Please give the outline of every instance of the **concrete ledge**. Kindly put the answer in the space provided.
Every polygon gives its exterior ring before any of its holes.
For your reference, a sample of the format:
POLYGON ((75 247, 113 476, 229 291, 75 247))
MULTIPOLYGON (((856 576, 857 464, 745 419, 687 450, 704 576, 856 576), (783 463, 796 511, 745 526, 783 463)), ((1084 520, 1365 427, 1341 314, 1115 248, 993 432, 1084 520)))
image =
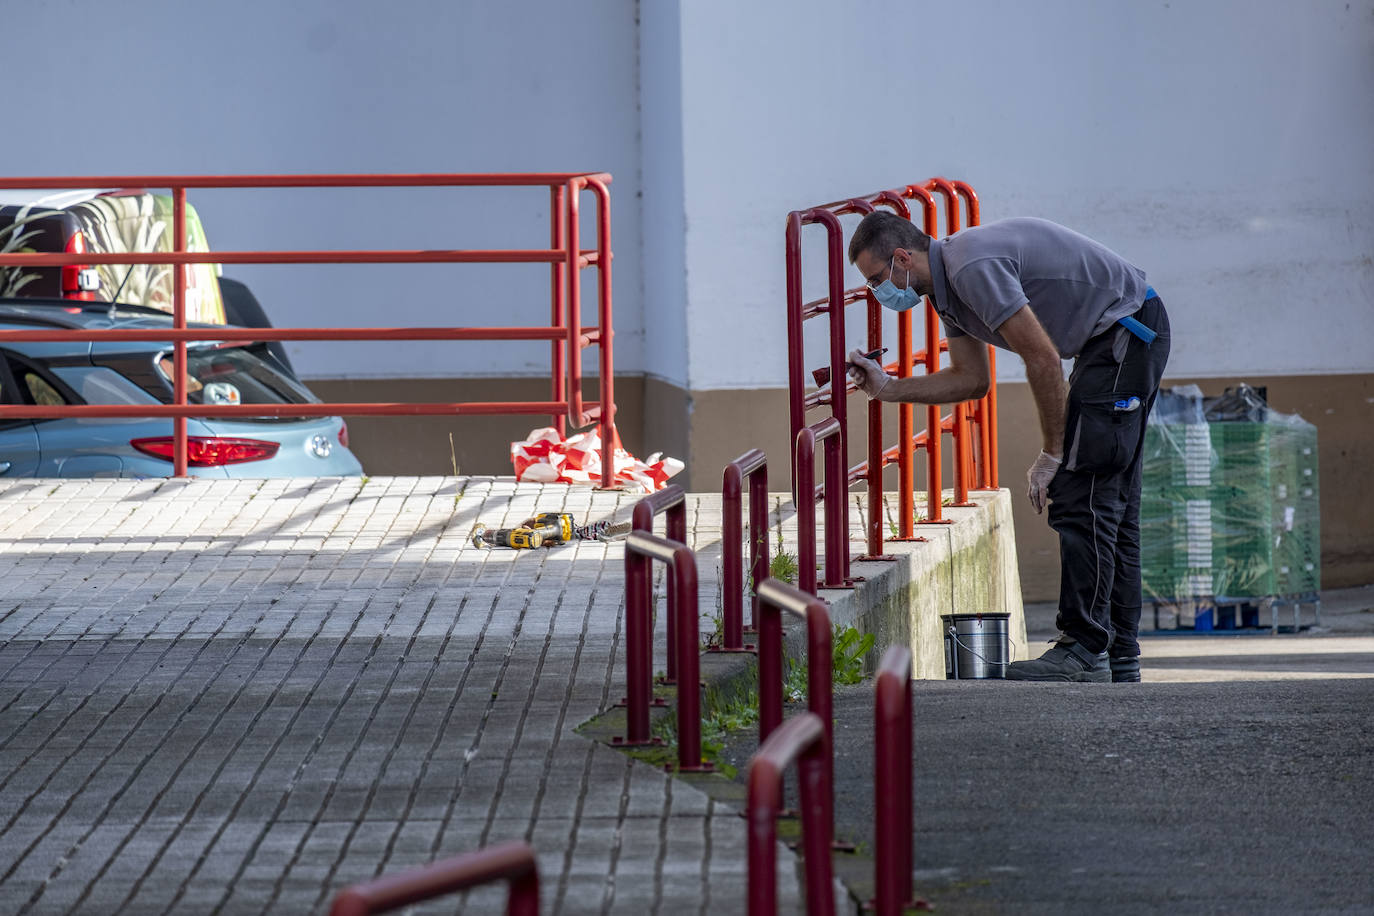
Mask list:
POLYGON ((876 635, 876 646, 907 645, 912 652, 914 677, 921 679, 945 679, 944 641, 940 618, 944 613, 1010 613, 1009 630, 1012 660, 1027 658, 1027 641, 1012 523, 1011 497, 1008 490, 971 492, 972 508, 943 507, 948 523, 917 525, 917 534, 925 541, 888 541, 884 549, 897 560, 853 563, 853 575, 866 577, 852 590, 821 589, 821 596, 830 602, 833 623, 876 635))
MULTIPOLYGON (((1008 614, 1011 660, 1029 658, 1012 523, 1011 494, 1005 489, 970 493, 971 508, 943 507, 947 523, 917 525, 918 542, 886 541, 884 548, 891 560, 853 562, 850 574, 863 579, 850 589, 820 589, 820 596, 829 603, 832 624, 875 635, 875 648, 867 662, 871 673, 886 646, 906 645, 912 653, 915 679, 946 679, 942 614, 983 612, 1008 614)), ((757 672, 754 656, 707 652, 701 654, 704 713, 757 694, 757 672)), ((791 661, 805 661, 805 635, 799 620, 784 616, 785 654, 791 661)), ((862 551, 862 505, 851 513, 851 552, 862 551)), ((706 567, 719 556, 719 543, 695 543, 706 567)), ((896 498, 889 495, 888 515, 895 511, 896 498)), ((791 548, 795 529, 784 524, 791 548)), ((789 501, 781 509, 786 517, 793 509, 789 501)), ((923 504, 917 501, 918 515, 923 513, 923 504)))

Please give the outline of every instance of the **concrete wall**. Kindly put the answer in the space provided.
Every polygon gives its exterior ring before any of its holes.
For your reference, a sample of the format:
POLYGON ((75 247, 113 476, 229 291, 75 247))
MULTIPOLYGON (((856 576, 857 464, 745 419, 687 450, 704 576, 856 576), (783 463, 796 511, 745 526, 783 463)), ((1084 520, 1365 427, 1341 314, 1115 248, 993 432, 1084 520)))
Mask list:
MULTIPOLYGON (((638 246, 640 234, 636 0, 507 4, 418 0, 381 4, 356 0, 245 0, 230 7, 159 0, 73 0, 60 3, 3 3, 11 93, 10 141, 0 152, 0 175, 202 174, 210 173, 611 171, 614 176, 612 225, 617 241, 617 356, 624 371, 638 372, 644 360, 638 246)), ((214 247, 222 249, 545 247, 549 239, 547 190, 191 192, 214 247)), ((510 325, 548 320, 548 268, 533 265, 233 267, 228 273, 248 282, 278 325, 510 325)), ((287 346, 298 368, 309 378, 440 378, 547 374, 548 345, 406 344, 291 343, 287 346)))
POLYGON ((856 563, 854 574, 871 576, 878 585, 848 602, 842 592, 822 590, 822 596, 831 601, 834 618, 840 625, 852 623, 863 632, 875 634, 877 646, 906 645, 912 650, 914 678, 939 679, 946 677, 945 632, 941 614, 1008 613, 1008 661, 1024 660, 1039 654, 1028 645, 1021 587, 1019 583, 1009 493, 1003 492, 976 494, 974 508, 950 508, 947 513, 951 523, 922 529, 926 542, 890 544, 890 552, 898 557, 897 563, 856 563))

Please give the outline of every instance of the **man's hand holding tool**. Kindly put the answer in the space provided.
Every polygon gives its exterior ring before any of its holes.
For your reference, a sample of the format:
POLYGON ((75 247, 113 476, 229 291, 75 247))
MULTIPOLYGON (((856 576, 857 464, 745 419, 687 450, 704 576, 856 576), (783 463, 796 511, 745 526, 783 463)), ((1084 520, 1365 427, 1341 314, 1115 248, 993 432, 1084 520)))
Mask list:
POLYGON ((847 365, 850 379, 871 398, 880 398, 881 392, 890 384, 891 378, 877 360, 887 350, 882 348, 865 353, 857 349, 848 354, 847 365))

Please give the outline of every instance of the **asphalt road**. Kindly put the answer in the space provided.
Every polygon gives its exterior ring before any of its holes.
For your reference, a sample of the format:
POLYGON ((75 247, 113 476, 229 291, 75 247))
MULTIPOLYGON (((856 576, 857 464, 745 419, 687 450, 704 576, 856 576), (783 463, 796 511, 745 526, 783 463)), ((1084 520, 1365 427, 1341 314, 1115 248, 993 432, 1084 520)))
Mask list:
MULTIPOLYGON (((1366 640, 1219 637, 1190 648, 1186 638, 1153 642, 1157 662, 1142 684, 1032 684, 1001 681, 914 681, 915 889, 942 913, 1150 914, 1161 913, 1374 913, 1374 667, 1366 640)), ((837 689, 835 700, 837 833, 853 842, 872 843, 872 686, 837 689)), ((737 735, 722 755, 745 775, 753 736, 737 735)))

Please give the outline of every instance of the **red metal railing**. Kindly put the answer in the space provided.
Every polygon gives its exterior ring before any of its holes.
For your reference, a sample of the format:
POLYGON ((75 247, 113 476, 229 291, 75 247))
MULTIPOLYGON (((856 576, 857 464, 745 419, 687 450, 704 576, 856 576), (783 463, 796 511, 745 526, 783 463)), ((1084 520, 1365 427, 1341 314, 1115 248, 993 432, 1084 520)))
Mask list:
MULTIPOLYGON (((636 503, 632 511, 632 530, 652 534, 653 520, 659 514, 665 515, 665 536, 671 540, 683 543, 687 542, 686 511, 686 493, 679 485, 667 485, 662 489, 650 494, 636 503)), ((676 595, 670 589, 666 603, 666 650, 665 673, 659 682, 666 685, 676 684, 677 675, 677 632, 680 609, 676 595)), ((650 666, 652 655, 652 628, 647 632, 637 633, 650 666)), ((692 646, 696 645, 696 630, 693 629, 692 646)), ((695 612, 692 616, 692 627, 696 627, 695 612)), ((627 643, 630 638, 627 618, 627 643)), ((694 607, 697 598, 693 592, 694 607)), ((652 612, 647 619, 652 621, 652 612)))
MULTIPOLYGON (((807 630, 807 708, 820 719, 823 725, 827 749, 822 764, 827 788, 833 784, 833 726, 832 641, 831 624, 827 606, 813 595, 769 577, 758 588, 760 601, 758 622, 759 740, 761 745, 783 722, 783 636, 781 614, 786 612, 804 619, 807 630)), ((820 802, 823 806, 827 832, 833 834, 833 798, 828 792, 820 802)))
POLYGON ((824 800, 830 798, 831 788, 824 762, 830 756, 830 741, 821 718, 809 712, 788 721, 773 732, 754 755, 749 765, 747 815, 748 831, 748 913, 752 916, 774 916, 778 911, 776 880, 777 850, 776 822, 782 807, 782 773, 793 761, 799 765, 805 866, 806 912, 812 916, 834 916, 833 867, 830 856, 831 834, 824 800))
POLYGON ((722 623, 724 651, 745 651, 749 648, 744 645, 741 510, 743 482, 747 477, 749 484, 749 497, 751 628, 757 628, 759 615, 758 585, 768 576, 770 564, 768 542, 768 492, 766 455, 758 449, 752 449, 727 465, 723 475, 722 504, 722 623))
POLYGON ((169 417, 173 419, 175 477, 187 474, 186 419, 190 417, 234 416, 316 416, 322 411, 349 416, 548 414, 561 435, 569 420, 575 427, 598 423, 602 441, 602 487, 612 487, 614 476, 612 427, 614 420, 609 175, 605 173, 522 173, 496 174, 169 176, 98 176, 35 178, 0 178, 0 188, 43 189, 129 187, 170 189, 173 199, 173 252, 0 254, 0 266, 59 266, 75 264, 160 264, 181 266, 204 263, 314 264, 359 263, 548 263, 551 280, 551 323, 543 327, 281 328, 204 330, 186 328, 185 270, 174 271, 173 329, 0 331, 0 341, 164 340, 173 344, 174 403, 163 405, 2 405, 0 417, 169 417), (189 404, 187 399, 186 344, 208 338, 227 341, 346 340, 550 340, 552 389, 549 401, 441 403, 365 403, 234 405, 189 404), (188 188, 548 187, 550 198, 550 247, 541 249, 453 250, 218 251, 187 252, 186 193, 188 188), (595 405, 585 405, 582 390, 582 348, 599 346, 600 395, 595 405), (598 220, 596 248, 580 248, 579 199, 584 190, 595 194, 598 220), (598 269, 597 326, 582 326, 581 270, 588 266, 598 269))
POLYGON ((503 880, 509 883, 510 890, 505 912, 509 916, 539 916, 539 881, 534 851, 525 843, 508 843, 439 861, 414 870, 348 887, 334 897, 329 916, 365 916, 397 910, 410 905, 494 881, 503 880))
POLYGON ((815 449, 818 441, 823 442, 825 469, 823 489, 825 523, 824 582, 820 584, 827 588, 845 588, 855 582, 849 575, 848 506, 844 467, 842 427, 838 418, 831 417, 802 429, 797 435, 794 449, 798 532, 798 579, 801 590, 812 595, 817 594, 815 516, 815 449))
MULTIPOLYGON (((935 194, 946 204, 946 234, 960 230, 960 201, 966 207, 970 226, 979 221, 978 197, 966 183, 937 179, 790 213, 786 230, 786 251, 790 413, 792 442, 806 425, 806 410, 826 405, 839 424, 847 455, 847 392, 855 390, 845 373, 844 309, 858 302, 866 303, 868 349, 882 347, 882 309, 866 287, 844 288, 843 235, 839 215, 870 212, 881 205, 910 220, 909 200, 921 202, 924 231, 933 237, 939 234, 935 194), (802 298, 801 228, 816 223, 826 228, 828 295, 805 303, 802 298), (803 324, 807 319, 828 315, 830 388, 807 394, 804 371, 803 324)), ((883 448, 881 405, 870 401, 868 417, 868 458, 847 472, 847 481, 867 480, 867 558, 880 558, 883 544, 881 470, 896 462, 899 479, 899 539, 914 538, 914 449, 924 449, 927 463, 927 523, 942 523, 941 440, 946 431, 954 438, 955 505, 966 505, 970 486, 996 488, 996 425, 995 362, 991 363, 994 378, 988 395, 979 401, 958 405, 942 420, 938 406, 928 405, 926 431, 917 435, 913 430, 913 404, 899 405, 897 444, 883 448), (966 427, 971 414, 978 426, 976 465, 972 440, 966 427)), ((926 346, 917 352, 913 347, 910 312, 897 315, 897 359, 886 367, 901 377, 910 377, 918 360, 928 374, 939 370, 940 352, 948 346, 939 336, 939 317, 929 302, 924 313, 926 346)))
MULTIPOLYGON (((648 606, 652 601, 650 590, 652 573, 651 564, 655 559, 668 565, 668 594, 676 594, 679 613, 677 618, 678 674, 677 707, 678 771, 710 772, 712 765, 702 760, 699 661, 697 638, 697 572, 694 552, 680 541, 658 537, 640 530, 633 530, 625 541, 626 591, 627 618, 649 619, 648 606)), ((628 716, 631 722, 628 738, 634 742, 636 734, 648 735, 647 695, 650 685, 645 674, 639 673, 635 684, 627 684, 628 716)), ((628 655, 636 650, 627 633, 627 680, 629 667, 628 655)), ((640 665, 646 667, 648 662, 641 658, 640 665)))
POLYGON ((899 916, 905 908, 926 906, 924 901, 914 900, 912 892, 913 830, 911 652, 904 647, 892 646, 883 655, 875 685, 875 798, 883 801, 875 807, 875 907, 877 916, 899 916))

